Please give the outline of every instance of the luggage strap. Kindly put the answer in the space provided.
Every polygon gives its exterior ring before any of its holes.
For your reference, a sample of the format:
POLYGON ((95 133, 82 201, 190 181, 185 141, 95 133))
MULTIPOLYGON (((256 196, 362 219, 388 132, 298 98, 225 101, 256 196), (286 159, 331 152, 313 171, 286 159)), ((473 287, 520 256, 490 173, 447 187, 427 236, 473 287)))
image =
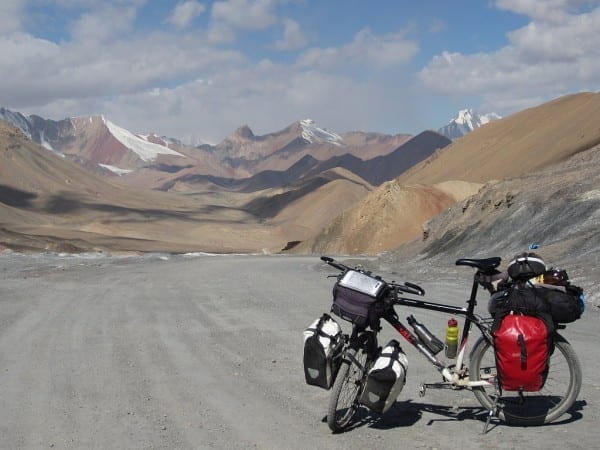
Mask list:
POLYGON ((523 334, 519 334, 518 337, 517 341, 520 348, 520 360, 522 368, 526 367, 527 357, 527 350, 524 337, 523 334))
POLYGON ((334 340, 339 333, 334 335, 328 334, 322 330, 323 323, 327 320, 332 318, 327 314, 323 314, 319 320, 317 324, 316 328, 307 328, 307 331, 312 331, 319 335, 319 336, 326 337, 332 340, 334 340))
POLYGON ((398 362, 405 372, 407 368, 405 364, 400 360, 396 357, 400 354, 401 350, 399 347, 394 347, 394 350, 390 353, 391 352, 380 353, 379 357, 386 356, 384 357, 389 357, 390 361, 388 365, 388 367, 392 367, 394 361, 398 362))

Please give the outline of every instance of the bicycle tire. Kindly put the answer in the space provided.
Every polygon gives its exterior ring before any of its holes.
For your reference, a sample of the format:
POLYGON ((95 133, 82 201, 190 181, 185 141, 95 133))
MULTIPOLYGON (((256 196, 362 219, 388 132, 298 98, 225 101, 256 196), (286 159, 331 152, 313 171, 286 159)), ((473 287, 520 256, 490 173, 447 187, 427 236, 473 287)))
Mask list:
POLYGON ((358 400, 361 391, 368 362, 366 347, 362 346, 357 349, 349 348, 347 349, 334 383, 328 407, 327 421, 328 425, 333 432, 339 432, 344 430, 350 423, 359 406, 358 400))
MULTIPOLYGON (((555 349, 550 359, 549 372, 542 390, 535 392, 523 392, 521 398, 518 392, 510 392, 504 391, 498 400, 497 411, 499 418, 507 423, 517 425, 539 425, 552 422, 556 420, 569 410, 575 401, 580 391, 582 380, 581 366, 578 357, 567 340, 557 334, 554 339, 555 349)), ((477 381, 482 379, 495 380, 496 374, 495 358, 493 348, 488 341, 481 336, 471 351, 469 372, 471 381, 477 381)), ((473 394, 485 409, 492 410, 495 404, 498 390, 494 385, 489 387, 473 387, 473 394)))

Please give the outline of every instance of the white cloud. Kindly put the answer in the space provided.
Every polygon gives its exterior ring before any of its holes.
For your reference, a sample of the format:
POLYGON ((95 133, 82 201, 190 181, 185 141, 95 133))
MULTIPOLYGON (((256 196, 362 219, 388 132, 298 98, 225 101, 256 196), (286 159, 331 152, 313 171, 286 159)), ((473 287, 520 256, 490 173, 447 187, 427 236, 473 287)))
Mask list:
POLYGON ((114 7, 109 5, 103 6, 98 9, 93 9, 81 16, 73 25, 71 31, 74 41, 81 41, 90 40, 99 42, 116 39, 122 33, 131 29, 134 20, 136 16, 136 9, 131 7, 114 7))
POLYGON ((222 43, 231 42, 235 39, 237 31, 242 30, 249 30, 256 31, 263 30, 277 23, 277 16, 275 12, 276 0, 225 0, 221 1, 217 1, 213 4, 211 12, 211 23, 208 32, 209 41, 215 43, 222 43))
POLYGON ((307 39, 302 30, 299 24, 295 21, 291 19, 283 19, 284 30, 284 34, 283 39, 276 42, 274 47, 280 50, 296 50, 305 47, 307 39))
POLYGON ((344 76, 313 71, 298 72, 292 68, 262 60, 258 65, 233 67, 229 70, 217 71, 211 75, 169 88, 138 90, 110 98, 100 96, 82 101, 57 100, 43 108, 36 108, 36 113, 48 117, 63 118, 65 111, 81 111, 72 115, 101 112, 111 121, 134 132, 145 133, 155 132, 191 142, 199 140, 215 143, 220 141, 242 124, 247 124, 259 135, 276 131, 302 118, 311 117, 321 126, 341 132, 358 129, 377 131, 385 127, 398 127, 407 111, 398 111, 398 104, 407 105, 407 99, 393 86, 399 81, 395 78, 391 84, 384 80, 380 83, 358 82, 344 76))
POLYGON ((192 23, 194 19, 201 15, 205 11, 206 7, 202 4, 194 0, 190 0, 177 4, 168 20, 174 25, 179 28, 186 28, 192 23))
POLYGON ((360 66, 367 68, 381 69, 409 62, 416 54, 418 50, 418 43, 405 39, 405 33, 392 33, 381 36, 373 34, 368 28, 357 33, 351 43, 338 48, 313 48, 306 51, 298 60, 298 66, 304 67, 318 68, 324 70, 335 70, 343 67, 360 66))
POLYGON ((22 6, 22 2, 19 0, 3 0, 0 4, 0 35, 16 31, 20 29, 20 25, 21 19, 20 15, 22 6))
POLYGON ((215 70, 226 70, 230 67, 239 65, 244 59, 240 53, 230 50, 217 49, 204 45, 200 37, 190 37, 183 39, 161 33, 157 33, 108 42, 85 40, 78 42, 67 42, 58 44, 22 33, 17 33, 0 38, 0 54, 7 56, 0 59, 0 71, 3 75, 0 91, 3 106, 18 108, 36 104, 44 105, 58 100, 99 97, 112 97, 166 84, 174 80, 198 77, 202 73, 210 74, 215 70))
MULTIPOLYGON (((600 34, 597 30, 600 19, 600 8, 587 13, 565 15, 559 23, 549 20, 557 16, 549 10, 529 10, 544 2, 513 1, 503 0, 503 5, 520 6, 522 10, 538 17, 544 17, 544 22, 531 21, 528 25, 508 34, 508 45, 495 52, 489 53, 467 54, 445 52, 433 58, 419 74, 420 80, 427 88, 446 95, 479 94, 483 99, 487 108, 509 113, 569 92, 588 89, 597 89, 600 70, 600 34)), ((566 11, 566 2, 553 1, 555 7, 552 11, 566 11), (560 9, 558 4, 565 7, 560 9)))
MULTIPOLYGON (((534 3, 498 0, 504 9, 526 11, 538 18, 526 26, 508 33, 506 45, 494 52, 470 54, 444 52, 433 58, 419 74, 420 86, 412 85, 413 68, 420 45, 409 37, 407 30, 382 34, 364 28, 339 46, 307 48, 294 63, 276 63, 268 50, 297 50, 306 47, 306 34, 297 21, 276 16, 281 0, 244 0, 216 1, 211 11, 209 28, 194 28, 193 19, 206 12, 198 1, 185 3, 196 7, 163 16, 186 29, 176 33, 162 20, 153 30, 134 30, 141 0, 114 0, 109 3, 90 0, 56 0, 87 11, 74 22, 72 40, 52 42, 15 30, 0 34, 0 73, 4 74, 0 86, 1 106, 56 119, 72 115, 104 114, 114 123, 139 133, 155 132, 183 139, 198 138, 216 143, 245 122, 258 134, 270 133, 306 116, 315 119, 319 125, 341 132, 355 129, 404 132, 409 124, 421 129, 432 126, 431 111, 452 97, 483 98, 485 110, 512 111, 540 103, 550 97, 592 86, 598 90, 600 35, 594 25, 600 23, 600 9, 586 13, 569 13, 572 3, 558 1, 555 10, 566 14, 561 22, 551 21, 551 9, 533 11, 534 3), (256 50, 263 60, 253 61, 233 45, 213 45, 234 40, 240 30, 264 47, 256 50), (421 105, 426 95, 434 96, 435 108, 421 105), (430 108, 421 116, 418 112, 430 108)), ((19 8, 11 10, 18 23, 19 8)))
POLYGON ((535 21, 558 23, 568 19, 570 15, 575 12, 582 6, 598 4, 597 0, 501 0, 496 0, 496 6, 500 9, 522 14, 532 18, 535 21))
POLYGON ((276 3, 272 0, 227 0, 223 1, 218 1, 213 4, 212 11, 212 19, 218 22, 223 22, 236 29, 245 29, 258 30, 267 28, 276 22, 276 16, 273 10, 276 3))

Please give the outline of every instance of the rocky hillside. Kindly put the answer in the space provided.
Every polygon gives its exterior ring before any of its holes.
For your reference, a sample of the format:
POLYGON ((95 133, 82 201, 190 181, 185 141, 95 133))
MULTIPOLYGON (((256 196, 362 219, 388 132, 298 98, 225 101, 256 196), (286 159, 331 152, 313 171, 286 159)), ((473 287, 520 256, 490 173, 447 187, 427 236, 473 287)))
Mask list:
POLYGON ((382 256, 381 264, 390 267, 400 267, 404 261, 427 260, 428 264, 440 267, 452 265, 459 257, 478 257, 501 256, 505 262, 514 255, 527 249, 532 242, 540 245, 537 251, 550 266, 565 268, 572 279, 585 286, 590 303, 600 305, 600 293, 597 289, 600 273, 600 144, 565 160, 526 175, 486 183, 479 192, 466 200, 455 204, 425 224, 425 233, 413 240, 382 256))

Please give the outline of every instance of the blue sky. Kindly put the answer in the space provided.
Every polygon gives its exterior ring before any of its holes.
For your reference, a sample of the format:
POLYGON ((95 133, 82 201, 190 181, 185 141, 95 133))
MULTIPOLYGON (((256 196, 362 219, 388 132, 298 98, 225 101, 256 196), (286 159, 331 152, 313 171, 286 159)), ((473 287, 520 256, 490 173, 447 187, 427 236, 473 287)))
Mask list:
POLYGON ((339 132, 355 130, 413 134, 445 125, 460 109, 471 108, 483 113, 495 112, 505 116, 562 95, 583 91, 599 91, 600 79, 600 0, 473 0, 459 1, 343 0, 233 0, 211 1, 105 0, 1 0, 0 15, 0 105, 21 112, 56 119, 101 113, 114 123, 139 133, 154 132, 191 142, 202 141, 216 143, 245 123, 258 135, 277 131, 298 120, 311 117, 319 126, 339 132))

